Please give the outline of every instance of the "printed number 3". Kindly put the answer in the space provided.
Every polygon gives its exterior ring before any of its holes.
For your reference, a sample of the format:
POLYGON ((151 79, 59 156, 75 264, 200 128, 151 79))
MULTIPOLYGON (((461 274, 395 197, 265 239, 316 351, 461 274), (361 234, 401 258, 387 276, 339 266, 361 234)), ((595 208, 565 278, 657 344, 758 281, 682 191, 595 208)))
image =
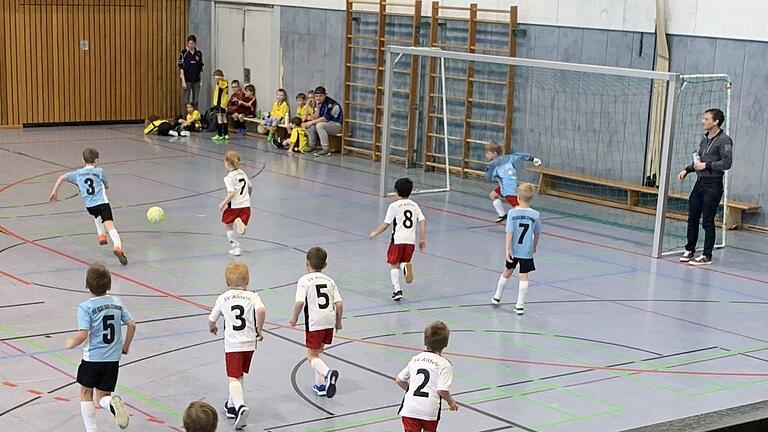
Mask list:
POLYGON ((243 331, 246 327, 246 322, 244 318, 245 310, 243 306, 239 305, 232 305, 231 310, 235 315, 235 320, 239 323, 232 326, 232 329, 236 331, 243 331))
POLYGON ((85 192, 89 195, 94 195, 95 193, 94 180, 91 178, 84 178, 84 183, 88 186, 85 192))

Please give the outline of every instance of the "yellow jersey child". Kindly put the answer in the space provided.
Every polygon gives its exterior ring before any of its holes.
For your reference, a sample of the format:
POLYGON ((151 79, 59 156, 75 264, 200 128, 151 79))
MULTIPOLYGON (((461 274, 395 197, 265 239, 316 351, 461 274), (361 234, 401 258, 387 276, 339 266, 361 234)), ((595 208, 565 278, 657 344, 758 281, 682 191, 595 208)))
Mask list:
POLYGON ((227 127, 226 108, 229 100, 229 87, 228 82, 222 70, 216 70, 213 74, 214 91, 213 92, 213 106, 218 107, 219 111, 217 114, 217 134, 212 137, 213 141, 229 140, 229 137, 227 127))

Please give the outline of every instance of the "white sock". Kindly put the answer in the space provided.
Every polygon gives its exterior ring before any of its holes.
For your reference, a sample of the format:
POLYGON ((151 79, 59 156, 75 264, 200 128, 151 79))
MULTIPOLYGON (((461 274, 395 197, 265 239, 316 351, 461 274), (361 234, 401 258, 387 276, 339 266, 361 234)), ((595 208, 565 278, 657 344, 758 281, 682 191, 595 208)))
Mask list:
POLYGON ((101 236, 105 234, 105 228, 101 220, 101 217, 99 217, 94 219, 94 221, 98 235, 101 236))
POLYGON ((519 284, 518 297, 516 305, 518 307, 523 307, 525 302, 526 297, 528 292, 529 282, 527 281, 520 281, 519 284))
POLYGON ((310 363, 311 366, 316 373, 322 375, 323 379, 327 374, 329 370, 328 366, 326 364, 322 359, 318 358, 314 358, 310 363))
POLYGON ((109 234, 113 242, 115 248, 122 248, 122 245, 120 237, 117 230, 113 229, 109 231, 109 234))
POLYGON ((497 284, 497 288, 494 297, 495 298, 500 300, 502 298, 503 292, 510 278, 506 278, 502 275, 501 275, 497 284))
POLYGON ((391 269, 390 273, 391 281, 393 285, 393 292, 401 291, 400 278, 400 270, 398 269, 391 269))
POLYGON ((316 371, 314 371, 315 383, 315 385, 323 385, 324 383, 325 377, 316 371))
POLYGON ((499 199, 495 199, 492 203, 499 217, 503 217, 506 213, 505 208, 501 200, 499 199))
POLYGON ((81 413, 86 432, 97 432, 97 424, 95 420, 95 408, 92 401, 86 402, 81 402, 81 413))
POLYGON ((229 394, 235 408, 238 409, 240 406, 245 405, 244 400, 243 389, 241 381, 235 381, 229 380, 229 394))
POLYGON ((237 235, 235 231, 233 230, 227 230, 226 234, 228 239, 230 243, 230 246, 234 248, 239 246, 239 242, 237 240, 237 235))

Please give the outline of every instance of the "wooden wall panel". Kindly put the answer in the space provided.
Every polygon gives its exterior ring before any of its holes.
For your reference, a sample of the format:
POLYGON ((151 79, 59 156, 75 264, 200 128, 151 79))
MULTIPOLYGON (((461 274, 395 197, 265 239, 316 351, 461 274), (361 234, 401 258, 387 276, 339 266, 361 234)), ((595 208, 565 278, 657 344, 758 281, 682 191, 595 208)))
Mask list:
POLYGON ((180 108, 181 93, 176 62, 177 53, 185 44, 188 26, 188 0, 0 0, 0 26, 3 30, 0 41, 0 125, 11 125, 105 121, 141 120, 152 114, 169 117, 176 115, 180 108), (80 40, 88 40, 88 50, 80 50, 80 40))

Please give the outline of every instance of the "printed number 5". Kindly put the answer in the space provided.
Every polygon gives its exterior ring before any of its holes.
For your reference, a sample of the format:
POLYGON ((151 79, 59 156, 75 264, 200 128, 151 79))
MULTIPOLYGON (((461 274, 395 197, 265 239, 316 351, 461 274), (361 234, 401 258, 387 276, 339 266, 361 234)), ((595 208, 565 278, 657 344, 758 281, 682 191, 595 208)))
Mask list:
POLYGON ((318 307, 321 309, 325 309, 329 307, 330 303, 330 299, 328 294, 322 291, 323 289, 327 289, 327 284, 316 284, 316 290, 318 301, 318 307), (323 304, 322 300, 326 300, 323 304))
POLYGON ((108 345, 113 343, 115 339, 116 333, 116 328, 114 323, 115 315, 105 315, 102 319, 103 329, 103 333, 102 337, 103 343, 108 345))

